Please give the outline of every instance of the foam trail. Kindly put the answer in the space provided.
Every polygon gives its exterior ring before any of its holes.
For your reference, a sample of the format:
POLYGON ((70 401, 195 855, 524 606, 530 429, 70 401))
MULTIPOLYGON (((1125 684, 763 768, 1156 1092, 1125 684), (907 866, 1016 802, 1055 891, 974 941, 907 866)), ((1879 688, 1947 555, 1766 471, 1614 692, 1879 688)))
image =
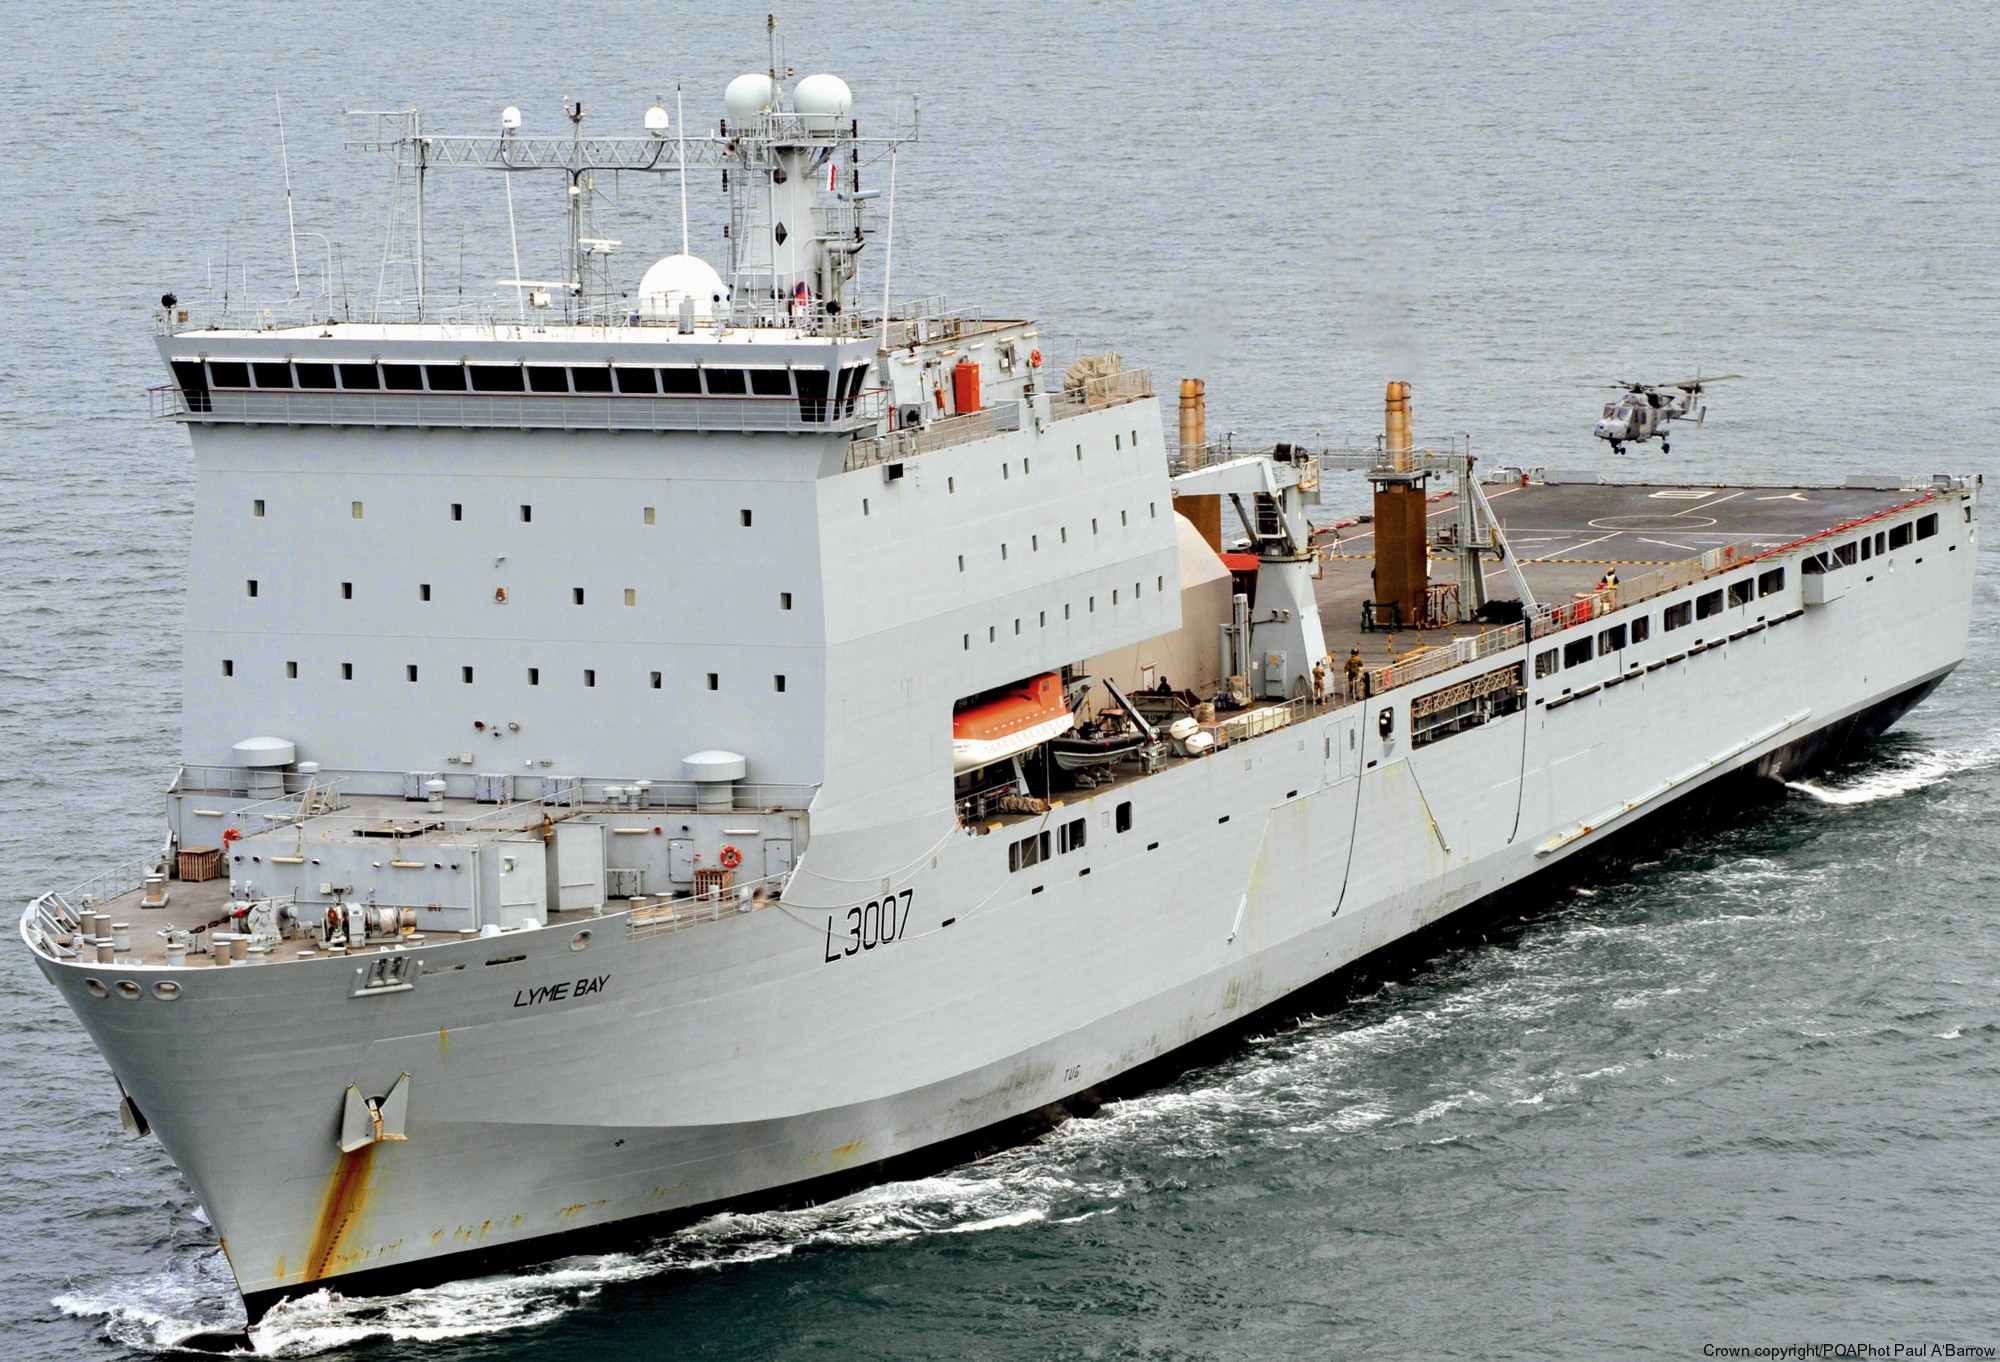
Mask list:
POLYGON ((1833 787, 1811 781, 1786 781, 1787 787, 1830 805, 1859 805, 1897 797, 1920 790, 1960 774, 1988 767, 2000 760, 2000 739, 1993 738, 1967 749, 1906 754, 1895 758, 1889 765, 1833 787))
MULTIPOLYGON (((588 1305, 609 1285, 671 1274, 747 1264, 788 1256, 803 1248, 875 1245, 936 1234, 980 1233, 1103 1212, 1127 1191, 1123 1183, 1078 1181, 1033 1145, 939 1176, 870 1188, 842 1200, 797 1211, 715 1216, 632 1252, 573 1257, 528 1270, 462 1281, 392 1297, 347 1299, 330 1289, 272 1308, 251 1337, 255 1357, 306 1358, 370 1342, 433 1343, 539 1327, 588 1305)), ((55 1307, 73 1317, 99 1319, 111 1340, 144 1352, 173 1352, 177 1341, 199 1331, 238 1328, 242 1317, 227 1267, 218 1248, 205 1246, 183 1255, 155 1277, 56 1296, 55 1307)))

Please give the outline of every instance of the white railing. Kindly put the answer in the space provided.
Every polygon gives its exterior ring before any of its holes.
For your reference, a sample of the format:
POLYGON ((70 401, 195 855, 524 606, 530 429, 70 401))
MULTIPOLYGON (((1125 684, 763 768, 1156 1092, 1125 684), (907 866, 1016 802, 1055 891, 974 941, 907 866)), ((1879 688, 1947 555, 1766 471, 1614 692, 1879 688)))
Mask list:
POLYGON ((154 416, 191 421, 289 425, 384 426, 578 430, 819 433, 848 430, 880 421, 888 406, 882 390, 865 391, 856 398, 742 397, 349 391, 304 391, 183 388, 167 385, 150 389, 154 416))
POLYGON ((1050 393, 1050 420, 1059 420, 1132 401, 1152 397, 1154 393, 1149 370, 1145 368, 1133 368, 1085 381, 1081 386, 1050 393))
POLYGON ((846 471, 907 459, 928 451, 966 443, 1022 428, 1021 404, 1017 401, 1008 401, 979 411, 940 419, 926 426, 851 441, 845 464, 846 471))

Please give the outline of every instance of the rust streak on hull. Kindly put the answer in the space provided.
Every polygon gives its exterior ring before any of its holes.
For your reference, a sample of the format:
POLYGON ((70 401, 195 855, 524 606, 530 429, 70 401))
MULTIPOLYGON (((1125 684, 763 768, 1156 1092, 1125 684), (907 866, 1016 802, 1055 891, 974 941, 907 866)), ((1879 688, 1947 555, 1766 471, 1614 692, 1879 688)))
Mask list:
POLYGON ((365 1208, 373 1161, 379 1145, 372 1143, 353 1151, 342 1153, 330 1177, 305 1269, 304 1281, 315 1281, 327 1276, 345 1232, 365 1208))

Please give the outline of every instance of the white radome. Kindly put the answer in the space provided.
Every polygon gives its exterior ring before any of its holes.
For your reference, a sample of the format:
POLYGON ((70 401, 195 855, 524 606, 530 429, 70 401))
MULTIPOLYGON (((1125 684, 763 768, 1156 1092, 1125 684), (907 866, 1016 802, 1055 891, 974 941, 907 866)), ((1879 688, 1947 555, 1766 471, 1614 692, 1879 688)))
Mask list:
POLYGON ((676 254, 661 259, 648 268, 641 280, 639 290, 639 313, 643 319, 670 320, 676 318, 682 297, 692 298, 696 318, 712 318, 717 303, 727 292, 719 273, 706 262, 692 255, 676 254))
POLYGON ((799 81, 793 92, 792 101, 794 111, 801 116, 807 130, 816 133, 835 133, 848 118, 853 108, 853 96, 847 84, 838 76, 822 73, 809 76, 799 81))
POLYGON ((775 104, 776 86, 769 75, 761 73, 746 73, 735 78, 727 86, 724 97, 725 111, 731 126, 750 124, 759 113, 775 104))
POLYGON ((670 120, 667 111, 662 107, 656 105, 647 109, 644 118, 644 127, 649 134, 658 137, 664 137, 670 129, 670 120))

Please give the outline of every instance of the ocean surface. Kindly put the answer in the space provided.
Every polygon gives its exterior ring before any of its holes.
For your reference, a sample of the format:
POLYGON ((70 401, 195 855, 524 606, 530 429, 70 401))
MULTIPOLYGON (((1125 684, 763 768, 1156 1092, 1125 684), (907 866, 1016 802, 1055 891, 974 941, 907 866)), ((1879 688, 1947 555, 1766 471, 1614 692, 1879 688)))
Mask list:
MULTIPOLYGON (((1673 838, 1645 863, 1549 894, 1523 921, 1404 968, 1375 990, 1018 1150, 806 1212, 719 1218, 655 1244, 384 1302, 303 1301, 272 1316, 258 1343, 270 1355, 348 1359, 1700 1357, 1704 1347, 1826 1342, 2000 1346, 2000 609, 1988 535, 1968 663, 1876 748, 1748 810, 1673 838)), ((1519 4, 840 6, 814 1, 780 14, 788 63, 846 77, 865 127, 882 132, 920 96, 922 141, 898 156, 894 290, 1042 318, 1048 348, 1113 346, 1159 379, 1206 377, 1216 436, 1336 438, 1378 430, 1384 381, 1414 382, 1418 435, 1466 433, 1489 461, 1586 469, 1615 462, 1588 433, 1610 381, 1740 372, 1711 393, 1712 424, 1626 456, 1618 471, 1693 481, 1836 478, 1850 471, 2000 471, 2000 31, 1987 4, 1519 4)), ((180 626, 192 493, 186 434, 148 415, 152 311, 162 291, 284 301, 293 293, 275 100, 281 95, 298 227, 303 293, 362 298, 377 284, 387 161, 342 148, 352 110, 422 107, 429 130, 487 131, 515 103, 532 131, 562 132, 562 100, 582 99, 592 131, 634 131, 655 96, 708 127, 730 75, 767 65, 762 9, 717 3, 491 6, 9 3, 0 36, 0 903, 13 906, 154 846, 177 748, 180 626)), ((1 1354, 119 1359, 240 1313, 212 1231, 157 1144, 121 1134, 110 1076, 10 930, 0 952, 1 1354)), ((512 270, 499 184, 440 174, 430 216, 430 288, 484 300, 512 270)), ((608 228, 631 271, 679 246, 675 190, 625 183, 608 228)), ((559 270, 560 186, 516 184, 523 274, 559 270)), ((696 177, 694 249, 719 259, 720 194, 696 177)))

